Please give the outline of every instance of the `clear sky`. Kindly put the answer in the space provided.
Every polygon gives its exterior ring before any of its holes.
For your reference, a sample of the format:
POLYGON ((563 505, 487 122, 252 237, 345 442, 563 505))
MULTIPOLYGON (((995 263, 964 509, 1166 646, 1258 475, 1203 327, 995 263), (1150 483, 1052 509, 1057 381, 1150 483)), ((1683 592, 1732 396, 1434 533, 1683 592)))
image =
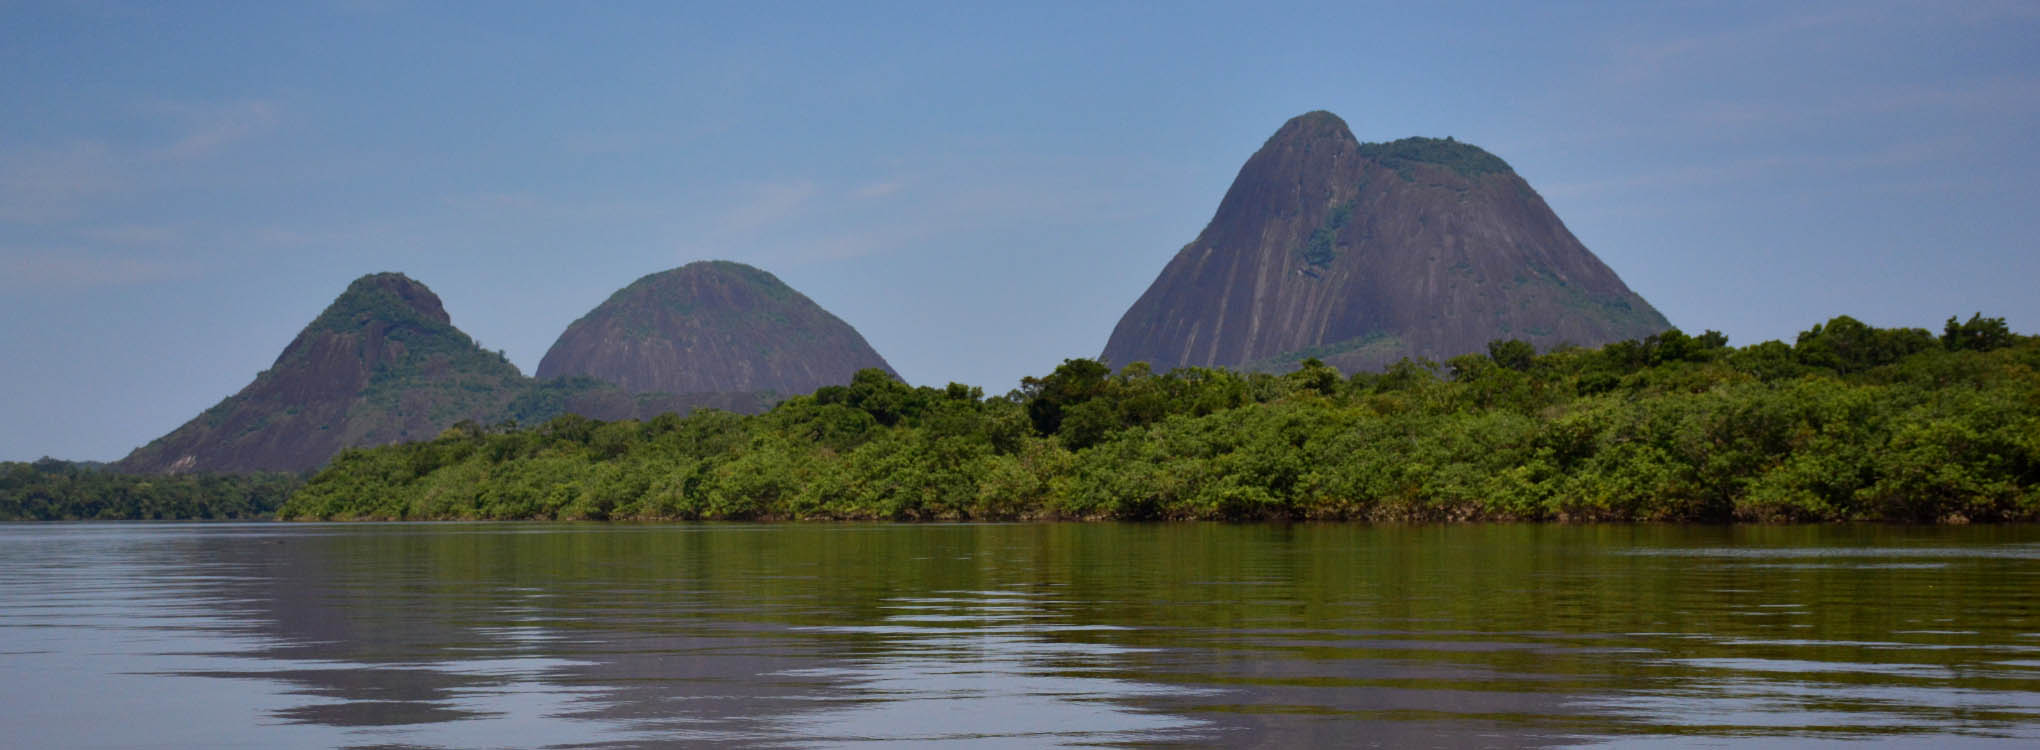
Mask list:
POLYGON ((794 3, 27 2, 0 0, 0 459, 116 459, 243 387, 357 275, 401 270, 437 291, 457 326, 530 372, 565 326, 634 278, 703 258, 736 259, 771 271, 852 325, 913 384, 968 382, 998 394, 1070 357, 1098 355, 1119 316, 1207 220, 1242 162, 1289 117, 1318 108, 1339 113, 1362 140, 1454 135, 1509 160, 1592 250, 1682 329, 1721 329, 1738 345, 1783 338, 1835 314, 1937 330, 1946 316, 1981 311, 2030 334, 2040 322, 2040 2, 1649 3, 794 3))

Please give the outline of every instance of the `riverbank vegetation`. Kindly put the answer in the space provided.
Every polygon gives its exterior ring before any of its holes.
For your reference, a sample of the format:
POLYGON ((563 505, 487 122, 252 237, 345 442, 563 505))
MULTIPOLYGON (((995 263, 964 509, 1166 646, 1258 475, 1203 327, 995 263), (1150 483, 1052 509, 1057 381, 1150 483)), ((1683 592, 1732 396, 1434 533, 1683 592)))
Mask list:
POLYGON ((287 473, 148 475, 118 473, 98 464, 44 459, 33 462, 0 462, 0 521, 227 519, 269 518, 291 493, 304 482, 303 477, 287 473))
POLYGON ((1921 329, 1880 329, 1840 316, 1784 342, 1734 348, 1717 332, 1692 336, 1673 330, 1642 340, 1539 354, 1522 341, 1504 341, 1443 363, 1403 361, 1385 372, 1344 375, 1311 359, 1284 376, 1192 368, 1158 374, 1138 363, 1115 372, 1100 362, 1076 359, 997 398, 969 386, 909 387, 873 370, 750 417, 717 411, 606 423, 569 415, 528 428, 463 423, 431 441, 344 452, 291 497, 278 514, 291 519, 1217 519, 1490 520, 1764 522, 1870 520, 1917 522, 2040 520, 2040 339, 2011 334, 2001 318, 1950 319, 1939 337, 1921 329))

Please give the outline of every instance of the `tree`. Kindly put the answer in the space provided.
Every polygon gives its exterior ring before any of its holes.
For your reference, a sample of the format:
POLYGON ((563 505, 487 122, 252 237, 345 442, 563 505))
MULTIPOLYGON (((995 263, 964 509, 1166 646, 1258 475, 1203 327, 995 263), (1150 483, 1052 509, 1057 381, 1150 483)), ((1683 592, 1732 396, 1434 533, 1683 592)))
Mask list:
POLYGON ((2016 337, 2010 331, 2002 318, 1984 318, 1978 311, 1965 323, 1958 324, 1958 319, 1955 315, 1947 319, 1940 341, 1948 351, 1990 351, 2012 345, 2016 337))
POLYGON ((1327 397, 1336 395, 1343 381, 1343 377, 1337 369, 1327 365, 1317 358, 1305 358, 1299 369, 1285 376, 1297 389, 1314 392, 1327 397))
POLYGON ((1027 412, 1037 431, 1044 436, 1058 433, 1067 410, 1102 393, 1111 374, 1110 368, 1099 361, 1083 358, 1067 359, 1048 376, 1041 378, 1027 377, 1022 380, 1022 391, 1026 398, 1027 412))
POLYGON ((1518 339, 1490 341, 1487 346, 1488 356, 1496 365, 1520 372, 1528 371, 1533 363, 1536 355, 1535 347, 1528 342, 1518 339))
POLYGON ((1876 329, 1848 316, 1838 316, 1798 335, 1794 349, 1795 357, 1803 364, 1831 369, 1839 374, 1848 374, 1895 362, 1909 355, 1932 347, 1936 340, 1924 329, 1876 329))

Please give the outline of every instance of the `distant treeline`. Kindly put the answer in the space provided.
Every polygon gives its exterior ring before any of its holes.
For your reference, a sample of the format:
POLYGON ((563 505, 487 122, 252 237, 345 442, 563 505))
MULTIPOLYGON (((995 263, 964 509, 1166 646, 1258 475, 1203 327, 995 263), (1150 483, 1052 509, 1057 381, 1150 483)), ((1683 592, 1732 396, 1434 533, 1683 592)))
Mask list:
POLYGON ((965 385, 911 388, 874 370, 750 417, 715 411, 609 424, 567 415, 528 429, 462 423, 432 441, 345 452, 295 494, 278 514, 291 519, 1212 519, 1811 521, 1869 520, 1946 522, 2040 519, 2040 339, 2012 334, 2000 318, 1949 319, 1940 336, 1921 329, 1877 329, 1843 316, 1783 341, 1731 349, 1722 334, 1669 331, 1645 340, 1539 354, 1522 341, 1497 341, 1486 352, 1437 363, 1404 361, 1383 372, 1346 376, 1313 360, 1285 376, 1190 368, 1157 375, 1139 363, 1114 372, 1098 361, 1075 359, 999 398, 965 385))
POLYGON ((0 521, 206 519, 249 519, 270 517, 304 481, 300 476, 288 474, 188 475, 157 476, 124 474, 108 470, 99 464, 44 459, 29 463, 0 461, 0 521))

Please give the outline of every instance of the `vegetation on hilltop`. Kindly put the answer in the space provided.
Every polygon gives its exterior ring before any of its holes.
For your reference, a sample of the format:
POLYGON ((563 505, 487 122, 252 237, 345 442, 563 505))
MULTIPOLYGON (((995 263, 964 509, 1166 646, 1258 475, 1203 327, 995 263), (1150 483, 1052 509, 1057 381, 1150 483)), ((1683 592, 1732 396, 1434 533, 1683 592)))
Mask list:
POLYGON ((1396 171, 1405 179, 1413 179, 1407 167, 1412 164, 1431 164, 1446 167, 1467 178, 1474 178, 1489 174, 1512 172, 1511 168, 1504 160, 1476 146, 1447 138, 1410 137, 1387 142, 1362 143, 1358 149, 1361 155, 1378 161, 1396 171))
POLYGON ((1313 360, 1286 376, 1188 368, 1157 375, 1139 363, 1114 373, 1096 360, 1072 360, 1000 398, 965 385, 911 388, 874 369, 751 417, 716 411, 607 423, 566 415, 522 431, 463 423, 432 441, 345 452, 295 494, 278 515, 298 519, 1207 519, 1849 521, 2040 520, 2040 339, 2011 334, 2000 319, 1977 317, 1949 321, 1940 338, 1920 329, 1878 329, 1841 316, 1783 342, 1731 348, 1718 332, 1690 336, 1676 330, 1603 347, 1538 354, 1526 343, 1508 340, 1441 364, 1404 360, 1385 372, 1346 376, 1313 360))
POLYGON ((351 333, 372 325, 402 325, 436 332, 442 328, 452 328, 440 300, 421 284, 400 273, 385 272, 365 275, 356 279, 307 327, 305 331, 338 334, 351 333))
POLYGON ((451 324, 438 298, 425 286, 399 273, 379 273, 359 277, 292 340, 275 362, 248 385, 171 432, 138 449, 114 465, 119 470, 138 473, 164 473, 277 470, 298 471, 317 467, 344 446, 426 439, 456 420, 496 415, 529 382, 500 352, 488 352, 451 324))

